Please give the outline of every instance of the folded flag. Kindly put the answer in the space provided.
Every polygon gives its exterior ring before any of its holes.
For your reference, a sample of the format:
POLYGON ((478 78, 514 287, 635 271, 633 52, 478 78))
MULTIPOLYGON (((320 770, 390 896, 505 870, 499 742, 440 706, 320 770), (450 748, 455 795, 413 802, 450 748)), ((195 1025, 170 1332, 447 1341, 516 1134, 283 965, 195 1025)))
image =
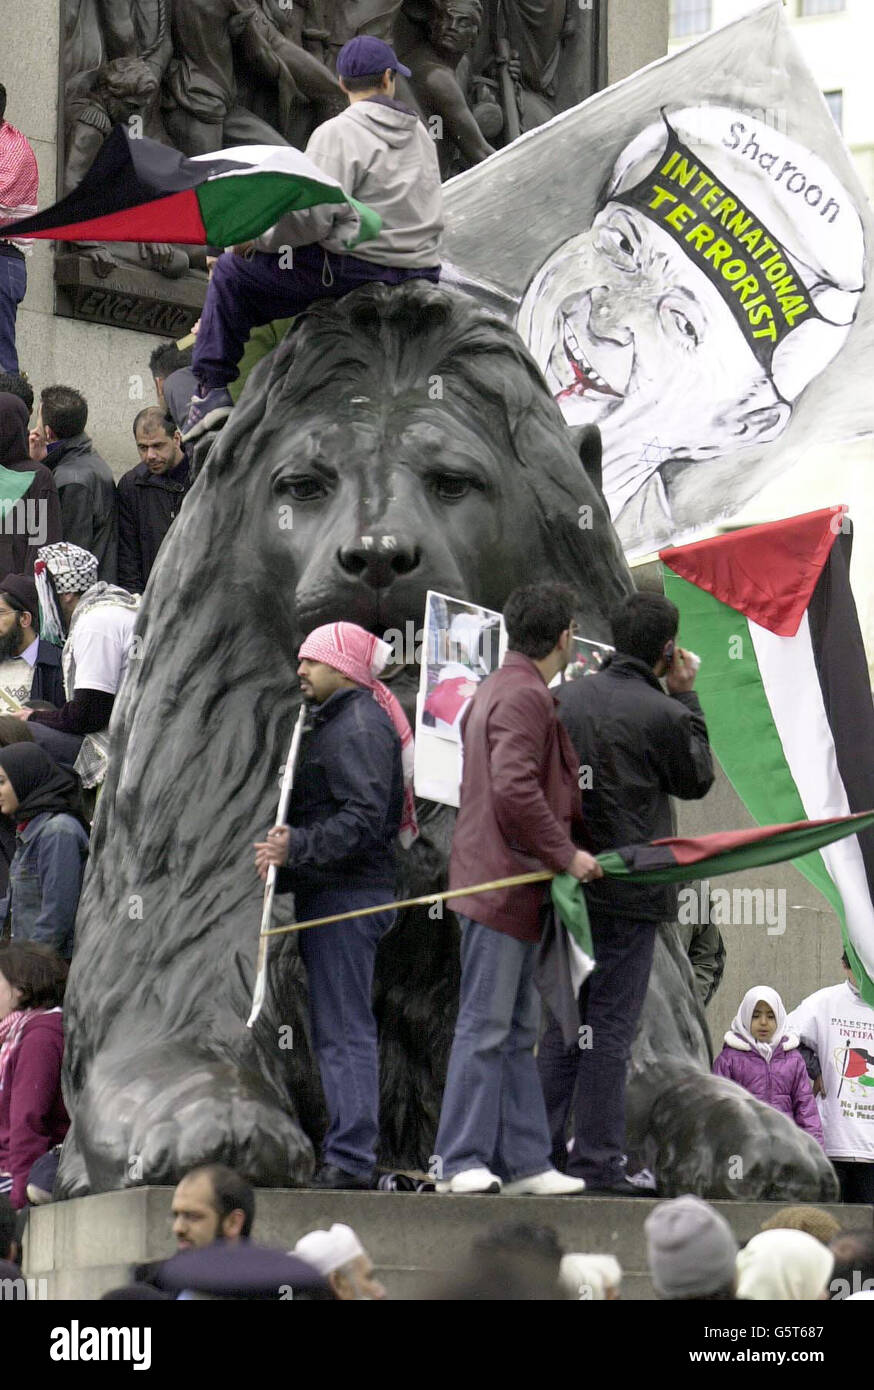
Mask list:
MULTIPOLYGON (((605 877, 637 884, 667 884, 711 877, 793 859, 818 851, 822 847, 874 828, 874 810, 845 816, 717 833, 696 837, 671 837, 605 851, 596 856, 605 877)), ((550 882, 551 900, 554 911, 547 916, 538 952, 535 976, 539 992, 561 1026, 567 1047, 577 1044, 579 1032, 578 996, 580 987, 596 965, 584 890, 578 880, 567 874, 556 875, 550 882)))
MULTIPOLYGON (((681 639, 703 657, 696 687, 705 710, 711 746, 752 819, 760 825, 839 817, 874 806, 874 707, 863 641, 849 578, 852 531, 844 508, 838 506, 662 551, 665 593, 679 607, 681 639)), ((793 858, 797 868, 824 895, 842 924, 845 948, 865 1001, 874 1006, 874 830, 863 832, 793 858)))
POLYGON ((171 148, 149 138, 133 138, 125 125, 115 125, 80 184, 50 208, 5 227, 3 234, 70 241, 170 242, 224 247, 252 240, 276 224, 282 216, 321 204, 348 204, 353 210, 351 248, 377 235, 382 225, 380 215, 347 194, 334 178, 320 170, 303 152, 288 146, 241 146, 190 158, 171 148))

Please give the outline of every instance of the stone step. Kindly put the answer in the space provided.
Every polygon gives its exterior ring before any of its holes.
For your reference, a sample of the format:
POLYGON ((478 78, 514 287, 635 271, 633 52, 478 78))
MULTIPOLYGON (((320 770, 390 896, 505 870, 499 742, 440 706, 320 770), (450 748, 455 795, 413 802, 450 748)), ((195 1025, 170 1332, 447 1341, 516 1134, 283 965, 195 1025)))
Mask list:
MULTIPOLYGON (((341 1221, 353 1227, 369 1252, 391 1299, 423 1298, 433 1278, 458 1270, 475 1236, 502 1222, 524 1222, 553 1226, 566 1251, 613 1253, 624 1270, 623 1297, 636 1301, 654 1297, 646 1269, 643 1223, 656 1201, 644 1198, 542 1198, 258 1189, 254 1238, 263 1244, 289 1249, 303 1233, 341 1221)), ((31 1211, 25 1245, 24 1274, 46 1282, 42 1287, 48 1299, 95 1299, 108 1289, 127 1282, 129 1265, 163 1259, 174 1253, 170 1213, 172 1187, 142 1187, 40 1207, 31 1211)), ((748 1240, 783 1203, 717 1202, 741 1242, 748 1240)), ((871 1207, 831 1205, 826 1207, 845 1228, 872 1225, 871 1207)))

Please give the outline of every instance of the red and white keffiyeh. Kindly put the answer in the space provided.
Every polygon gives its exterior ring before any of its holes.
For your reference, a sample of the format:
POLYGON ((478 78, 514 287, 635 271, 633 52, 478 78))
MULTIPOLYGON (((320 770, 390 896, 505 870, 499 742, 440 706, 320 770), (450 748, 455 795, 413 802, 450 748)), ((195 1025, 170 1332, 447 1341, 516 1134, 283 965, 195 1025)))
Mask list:
MULTIPOLYGON (((35 156, 25 136, 8 122, 2 122, 0 126, 0 240, 3 225, 32 215, 37 211, 38 171, 35 156)), ((18 238, 7 238, 11 243, 28 254, 32 248, 32 239, 18 238)))
POLYGON ((370 691, 380 706, 390 718, 400 738, 404 781, 404 806, 399 836, 402 845, 407 848, 418 835, 413 788, 414 745, 412 731, 400 703, 384 684, 376 679, 385 666, 391 654, 389 645, 356 624, 340 622, 319 627, 308 635, 299 650, 299 659, 307 659, 324 663, 370 691))

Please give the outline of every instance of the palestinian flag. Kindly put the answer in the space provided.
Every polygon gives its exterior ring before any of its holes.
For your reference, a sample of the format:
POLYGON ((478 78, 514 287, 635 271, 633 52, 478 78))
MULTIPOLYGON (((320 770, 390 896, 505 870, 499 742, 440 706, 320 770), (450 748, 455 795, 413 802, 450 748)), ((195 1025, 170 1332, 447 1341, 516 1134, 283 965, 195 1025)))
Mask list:
POLYGON ((191 158, 154 140, 132 137, 126 126, 114 126, 81 184, 52 207, 4 228, 4 234, 69 241, 172 242, 226 247, 256 238, 286 214, 325 204, 349 204, 357 216, 350 248, 377 235, 382 225, 379 215, 350 196, 300 151, 287 146, 242 146, 191 158))
MULTIPOLYGON (((852 532, 843 507, 835 507, 661 552, 666 594, 679 608, 681 641, 703 658, 696 686, 706 713, 710 742, 727 776, 754 820, 761 825, 838 818, 874 807, 874 707, 862 638, 849 580, 852 532)), ((874 834, 866 825, 861 832, 814 849, 802 845, 788 857, 826 898, 842 923, 846 950, 866 1003, 874 1003, 874 834)))
MULTIPOLYGON (((605 877, 632 883, 657 884, 688 882, 793 859, 800 863, 826 846, 844 842, 874 828, 874 808, 863 813, 691 837, 671 837, 605 851, 596 856, 605 877)), ((596 966, 584 891, 579 881, 566 873, 554 876, 549 884, 554 913, 547 916, 538 952, 535 976, 538 990, 561 1026, 567 1047, 573 1047, 579 1037, 578 989, 596 966)))
POLYGON ((851 1047, 848 1041, 844 1051, 841 1074, 843 1078, 854 1080, 863 1086, 874 1087, 874 1075, 868 1075, 869 1068, 874 1068, 874 1056, 865 1049, 851 1047))

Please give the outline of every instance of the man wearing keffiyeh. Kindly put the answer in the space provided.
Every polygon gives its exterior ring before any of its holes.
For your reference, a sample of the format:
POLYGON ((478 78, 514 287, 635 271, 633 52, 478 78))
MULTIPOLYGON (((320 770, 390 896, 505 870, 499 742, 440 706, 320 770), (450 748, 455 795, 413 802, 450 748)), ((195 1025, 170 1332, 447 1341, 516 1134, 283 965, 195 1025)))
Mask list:
MULTIPOLYGON (((256 868, 264 879, 271 863, 277 865, 277 891, 294 891, 297 921, 375 905, 395 896, 395 839, 408 846, 417 833, 412 785, 413 744, 409 725, 395 696, 376 678, 391 654, 388 645, 355 624, 340 622, 315 629, 300 646, 298 674, 304 699, 314 707, 295 775, 286 825, 273 827, 265 841, 256 844, 256 868)), ((298 940, 307 971, 313 1047, 319 1064, 329 1119, 320 1168, 313 1185, 325 1188, 365 1188, 371 1186, 376 1157, 379 1087, 377 1034, 371 1003, 374 963, 379 939, 395 920, 393 911, 302 931, 298 940)))
POLYGON ((60 709, 41 711, 23 710, 19 716, 84 739, 74 767, 86 789, 97 787, 105 776, 108 753, 108 727, 115 699, 127 669, 131 653, 139 598, 116 586, 98 580, 98 560, 91 553, 66 541, 40 548, 34 568, 40 608, 40 627, 45 639, 63 645, 62 664, 67 701, 60 709))

